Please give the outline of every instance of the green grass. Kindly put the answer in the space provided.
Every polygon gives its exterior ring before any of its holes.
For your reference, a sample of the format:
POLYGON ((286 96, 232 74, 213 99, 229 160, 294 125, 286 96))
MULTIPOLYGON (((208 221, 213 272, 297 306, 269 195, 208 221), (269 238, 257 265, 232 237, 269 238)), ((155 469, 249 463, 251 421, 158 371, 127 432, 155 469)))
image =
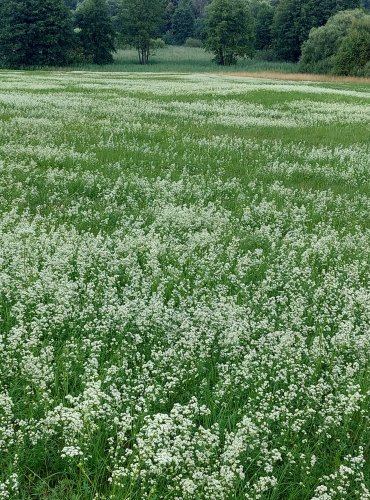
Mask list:
MULTIPOLYGON (((309 500, 325 487, 332 498, 366 498, 369 481, 369 275, 369 169, 370 85, 299 83, 228 77, 216 74, 205 52, 171 47, 156 55, 147 75, 139 73, 132 52, 119 53, 115 64, 100 71, 0 72, 0 452, 0 484, 10 499, 84 499, 247 498, 309 500)), ((256 63, 246 62, 237 67, 248 71, 256 63)))
POLYGON ((155 73, 159 72, 182 73, 211 72, 242 71, 268 71, 290 73, 295 73, 299 72, 298 64, 292 63, 260 61, 253 59, 241 59, 236 65, 230 66, 218 66, 213 60, 212 54, 208 53, 202 48, 194 48, 182 46, 166 46, 165 48, 159 49, 155 49, 152 54, 148 65, 139 65, 136 49, 119 49, 114 56, 114 63, 100 66, 93 64, 84 64, 73 66, 68 69, 79 69, 91 71, 118 72, 144 72, 155 73))
POLYGON ((147 68, 143 68, 137 64, 137 53, 133 50, 119 50, 116 55, 114 67, 123 71, 135 71, 164 72, 178 72, 183 73, 238 71, 262 71, 266 70, 284 72, 298 72, 297 65, 292 63, 271 62, 254 60, 249 59, 241 60, 235 65, 228 67, 221 67, 214 63, 212 54, 206 52, 201 48, 190 48, 182 46, 168 46, 163 49, 157 49, 154 53, 150 62, 147 68))

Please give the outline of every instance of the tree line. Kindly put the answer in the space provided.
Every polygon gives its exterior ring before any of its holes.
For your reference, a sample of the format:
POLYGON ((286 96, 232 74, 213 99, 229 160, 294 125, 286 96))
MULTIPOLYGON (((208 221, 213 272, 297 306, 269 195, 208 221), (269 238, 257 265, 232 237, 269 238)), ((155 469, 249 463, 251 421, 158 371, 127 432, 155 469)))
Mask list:
POLYGON ((223 65, 235 64, 238 58, 257 56, 261 59, 299 62, 305 71, 333 72, 350 74, 370 72, 370 0, 41 0, 9 0, 0 4, 0 65, 4 67, 53 66, 87 62, 105 64, 113 61, 113 54, 118 46, 131 46, 137 49, 139 63, 148 64, 153 47, 167 44, 201 46, 213 53, 216 63, 223 65))

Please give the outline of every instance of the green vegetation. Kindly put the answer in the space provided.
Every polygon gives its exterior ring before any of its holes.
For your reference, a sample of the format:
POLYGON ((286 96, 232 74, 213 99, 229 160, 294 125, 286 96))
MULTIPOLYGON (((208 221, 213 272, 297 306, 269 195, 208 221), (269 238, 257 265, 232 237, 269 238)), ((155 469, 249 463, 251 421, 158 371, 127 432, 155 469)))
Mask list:
POLYGON ((43 66, 62 66, 68 63, 85 63, 110 64, 116 48, 135 47, 140 65, 148 65, 156 48, 168 45, 182 45, 199 48, 203 46, 214 55, 214 60, 219 66, 232 65, 254 54, 257 60, 292 62, 299 62, 304 46, 303 65, 316 72, 329 67, 331 72, 339 74, 368 75, 368 63, 370 28, 366 18, 369 0, 267 0, 63 0, 47 0, 42 5, 34 0, 11 0, 0 4, 2 23, 0 30, 0 66, 16 68, 43 66), (334 27, 337 13, 348 18, 357 7, 364 18, 344 40, 339 30, 329 28, 330 47, 336 46, 339 52, 329 56, 324 60, 317 61, 318 53, 316 44, 326 37, 321 31, 316 35, 316 30, 327 25, 334 27))
POLYGON ((311 29, 325 24, 328 19, 337 12, 360 7, 360 0, 282 0, 278 2, 273 20, 272 29, 272 34, 274 53, 278 59, 289 61, 298 61, 300 57, 302 43, 307 39, 311 29))
POLYGON ((301 67, 304 71, 356 75, 370 75, 370 15, 365 13, 358 9, 356 10, 340 12, 328 20, 325 26, 311 30, 308 40, 303 45, 302 50, 301 67))
POLYGON ((83 59, 98 64, 107 64, 113 62, 113 58, 112 53, 115 49, 114 40, 115 34, 112 21, 109 15, 108 9, 105 0, 85 0, 78 8, 75 14, 75 24, 78 31, 80 45, 83 52, 83 59))
POLYGON ((190 38, 194 33, 195 16, 192 5, 190 0, 179 0, 177 7, 174 11, 172 18, 172 23, 171 40, 174 44, 179 45, 183 45, 189 37, 190 38))
POLYGON ((0 71, 0 497, 22 500, 216 499, 369 499, 370 340, 369 335, 370 205, 370 86, 287 82, 198 74, 0 71))
POLYGON ((61 65, 68 63, 72 57, 73 36, 71 14, 65 5, 63 0, 43 0, 40 4, 40 0, 9 0, 0 4, 0 65, 11 67, 61 65))
POLYGON ((206 10, 205 37, 205 48, 214 54, 216 63, 222 66, 236 64, 238 57, 251 56, 253 51, 252 34, 252 26, 251 21, 248 17, 248 12, 244 0, 213 0, 206 10))
POLYGON ((334 72, 338 74, 351 75, 360 75, 362 74, 370 76, 370 15, 365 15, 353 23, 346 36, 344 37, 334 58, 334 72))
POLYGON ((227 67, 215 65, 213 59, 212 54, 206 52, 203 48, 199 48, 180 46, 165 46, 167 47, 152 50, 152 57, 147 65, 137 65, 137 51, 134 49, 125 49, 118 50, 114 57, 114 63, 103 66, 98 66, 91 64, 81 64, 69 67, 69 69, 80 69, 94 71, 144 72, 197 73, 201 72, 212 73, 231 71, 251 71, 255 72, 262 71, 267 71, 289 73, 298 73, 300 69, 298 64, 294 63, 279 62, 275 62, 253 59, 240 59, 236 65, 227 67))
POLYGON ((124 0, 122 4, 121 17, 121 26, 122 38, 124 42, 134 47, 137 51, 140 64, 148 64, 151 51, 153 44, 153 40, 158 34, 161 23, 164 15, 165 5, 165 0, 124 0))

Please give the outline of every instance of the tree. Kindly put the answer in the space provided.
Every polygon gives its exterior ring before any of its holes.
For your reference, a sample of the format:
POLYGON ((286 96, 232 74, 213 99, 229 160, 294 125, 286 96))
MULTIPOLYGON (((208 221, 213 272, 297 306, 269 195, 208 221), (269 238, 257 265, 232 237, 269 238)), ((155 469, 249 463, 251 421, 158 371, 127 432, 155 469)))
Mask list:
POLYGON ((271 28, 274 14, 274 10, 270 2, 266 0, 251 0, 250 5, 250 10, 251 16, 254 21, 254 44, 256 50, 267 50, 271 48, 272 41, 271 28))
POLYGON ((280 0, 275 11, 272 30, 274 53, 278 59, 297 62, 301 54, 301 47, 303 42, 307 40, 310 30, 314 27, 318 27, 324 25, 328 19, 338 11, 349 9, 353 9, 360 6, 360 0, 280 0))
POLYGON ((70 61, 73 42, 73 32, 70 12, 63 0, 10 0, 1 3, 0 15, 2 22, 0 26, 0 62, 3 66, 12 67, 56 65, 62 65, 70 61))
POLYGON ((112 18, 116 17, 119 13, 120 7, 120 0, 106 0, 109 14, 112 18))
POLYGON ((333 4, 332 10, 331 11, 331 15, 335 14, 337 12, 345 10, 349 10, 362 7, 361 6, 361 0, 331 0, 333 4))
POLYGON ((195 15, 197 18, 203 15, 205 8, 208 2, 208 0, 193 0, 192 3, 195 15))
POLYGON ((78 1, 76 0, 64 0, 67 7, 72 10, 76 9, 78 1))
POLYGON ((298 61, 300 54, 300 48, 302 41, 299 23, 302 4, 302 0, 281 0, 277 6, 275 12, 272 27, 273 48, 275 57, 280 60, 291 61, 298 61))
POLYGON ((166 4, 164 0, 123 0, 121 15, 122 37, 124 42, 136 48, 137 49, 140 64, 148 64, 152 45, 152 40, 158 35, 164 15, 166 4))
POLYGON ((112 53, 115 49, 114 44, 114 32, 112 22, 108 12, 108 8, 106 0, 86 0, 77 7, 75 15, 75 22, 76 26, 79 30, 79 37, 85 58, 96 64, 105 64, 113 61, 112 53))
POLYGON ((301 69, 305 71, 330 73, 334 71, 334 59, 354 23, 365 15, 360 9, 356 10, 344 11, 339 12, 330 18, 325 25, 318 28, 313 28, 310 32, 308 40, 302 45, 302 54, 300 62, 301 69))
POLYGON ((366 66, 368 69, 367 75, 370 75, 370 15, 365 15, 353 23, 348 33, 343 39, 333 60, 333 69, 336 74, 353 75, 362 74, 366 66))
POLYGON ((192 37, 194 30, 194 25, 195 19, 194 14, 190 0, 180 0, 173 14, 172 21, 173 39, 176 44, 183 45, 187 38, 192 37))
POLYGON ((317 0, 304 0, 300 14, 301 34, 302 42, 307 40, 310 30, 314 27, 324 26, 328 19, 339 11, 354 9, 360 7, 360 0, 322 0, 318 3, 317 0))
POLYGON ((207 51, 214 53, 216 62, 221 65, 228 65, 235 64, 238 57, 248 56, 252 55, 253 50, 252 37, 252 25, 248 16, 246 4, 243 0, 213 0, 210 5, 206 8, 205 31, 205 47, 207 51))

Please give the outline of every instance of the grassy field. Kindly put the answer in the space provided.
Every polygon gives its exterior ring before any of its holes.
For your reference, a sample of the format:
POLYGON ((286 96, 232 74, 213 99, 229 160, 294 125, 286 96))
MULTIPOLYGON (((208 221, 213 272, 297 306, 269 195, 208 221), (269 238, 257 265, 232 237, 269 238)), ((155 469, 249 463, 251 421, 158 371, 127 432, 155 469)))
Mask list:
POLYGON ((217 65, 213 60, 213 55, 200 48, 167 45, 163 48, 154 50, 147 65, 139 65, 137 51, 133 49, 119 49, 114 55, 114 60, 112 64, 101 65, 91 64, 80 64, 65 68, 39 68, 43 71, 53 71, 58 70, 99 72, 168 73, 186 74, 205 73, 227 74, 234 76, 259 76, 270 79, 281 79, 295 81, 321 81, 346 83, 363 83, 370 86, 370 79, 363 77, 351 77, 345 76, 301 73, 299 63, 294 63, 262 60, 257 57, 253 59, 239 59, 236 65, 228 66, 217 65))
POLYGON ((0 499, 117 499, 239 499, 300 500, 369 499, 370 299, 370 85, 291 82, 200 74, 49 72, 2 72, 0 81, 0 499))
MULTIPOLYGON (((149 70, 153 72, 163 71, 192 73, 197 72, 220 72, 225 71, 225 67, 217 65, 213 60, 214 55, 205 51, 203 48, 194 48, 182 46, 166 46, 165 48, 155 50, 147 68, 141 68, 141 70, 149 70)), ((247 59, 239 59, 238 63, 230 68, 236 70, 244 70, 257 71, 267 69, 285 72, 298 72, 298 65, 293 63, 264 61, 247 59)), ((118 67, 125 71, 138 71, 138 58, 136 50, 118 50, 114 58, 114 68, 118 67)))
POLYGON ((153 73, 164 72, 192 73, 199 72, 206 73, 213 72, 236 71, 251 71, 255 72, 268 70, 286 73, 296 73, 300 70, 298 64, 293 63, 264 61, 253 59, 240 59, 236 65, 228 67, 222 66, 218 66, 213 60, 213 55, 207 52, 202 48, 196 48, 181 46, 169 46, 163 48, 154 50, 148 65, 139 66, 137 51, 133 49, 120 49, 114 55, 114 63, 101 66, 94 64, 83 64, 78 67, 82 70, 112 72, 120 71, 127 72, 149 72, 153 73))

